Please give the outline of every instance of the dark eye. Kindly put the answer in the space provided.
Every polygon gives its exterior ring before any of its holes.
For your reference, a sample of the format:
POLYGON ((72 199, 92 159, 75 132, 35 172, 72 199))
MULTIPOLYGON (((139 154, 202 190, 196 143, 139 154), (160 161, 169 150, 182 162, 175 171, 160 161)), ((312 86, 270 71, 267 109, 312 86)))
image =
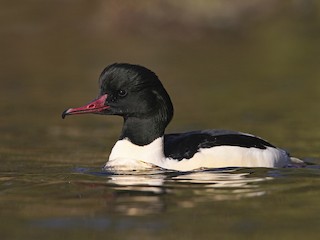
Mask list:
POLYGON ((119 90, 118 92, 118 96, 123 97, 127 95, 127 91, 123 90, 119 90))

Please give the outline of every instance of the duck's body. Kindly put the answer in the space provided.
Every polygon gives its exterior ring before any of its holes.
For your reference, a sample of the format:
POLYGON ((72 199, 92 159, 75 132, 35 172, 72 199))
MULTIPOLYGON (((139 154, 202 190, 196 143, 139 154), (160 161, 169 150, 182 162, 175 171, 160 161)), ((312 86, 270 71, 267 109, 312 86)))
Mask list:
POLYGON ((264 167, 268 168, 283 167, 290 165, 290 158, 284 150, 276 148, 268 144, 266 145, 262 144, 263 140, 257 140, 259 145, 255 146, 248 142, 237 146, 235 142, 225 142, 226 138, 238 137, 241 142, 243 137, 252 138, 248 141, 255 141, 256 137, 239 134, 237 137, 233 134, 229 135, 212 135, 208 134, 209 139, 202 142, 202 137, 195 142, 188 138, 203 136, 202 131, 182 134, 172 134, 157 138, 151 143, 147 145, 141 146, 133 144, 129 139, 124 139, 117 141, 111 152, 109 159, 104 168, 115 170, 128 170, 132 169, 139 170, 149 168, 156 166, 166 169, 181 171, 188 171, 203 168, 243 167, 264 167))
POLYGON ((270 168, 287 166, 291 164, 291 158, 284 150, 277 148, 260 138, 249 134, 225 130, 208 130, 174 134, 163 134, 173 115, 173 108, 170 98, 156 75, 148 69, 137 65, 123 64, 113 64, 104 69, 100 77, 100 97, 83 107, 66 110, 62 116, 87 113, 94 113, 110 115, 119 115, 125 118, 121 136, 114 146, 105 167, 110 169, 121 170, 137 170, 155 167, 181 171, 188 171, 203 168, 244 167, 266 167, 270 168))

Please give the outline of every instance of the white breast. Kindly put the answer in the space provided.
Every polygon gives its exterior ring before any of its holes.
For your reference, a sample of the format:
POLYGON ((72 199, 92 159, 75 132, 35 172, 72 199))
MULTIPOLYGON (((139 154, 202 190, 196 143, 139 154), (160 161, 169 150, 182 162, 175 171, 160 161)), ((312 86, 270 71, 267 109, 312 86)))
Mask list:
POLYGON ((165 159, 163 151, 163 137, 160 137, 149 144, 144 146, 140 146, 133 144, 129 139, 124 139, 117 141, 113 148, 109 157, 109 161, 106 163, 105 168, 119 170, 138 170, 152 168, 157 167, 155 166, 161 167, 163 166, 163 162, 165 159))

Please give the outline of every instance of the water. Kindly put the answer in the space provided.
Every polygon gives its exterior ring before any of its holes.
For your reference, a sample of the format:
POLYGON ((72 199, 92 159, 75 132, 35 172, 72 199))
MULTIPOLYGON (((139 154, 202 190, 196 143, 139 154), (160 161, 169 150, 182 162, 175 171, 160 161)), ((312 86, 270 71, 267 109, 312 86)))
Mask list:
POLYGON ((238 239, 256 238, 267 239, 271 237, 291 238, 295 239, 303 235, 314 240, 318 235, 317 226, 319 222, 318 212, 319 186, 319 169, 224 169, 186 173, 166 172, 141 173, 120 175, 103 172, 98 169, 67 168, 63 166, 55 166, 29 173, 13 172, 1 173, 1 217, 6 220, 1 222, 3 239, 35 238, 42 237, 53 239, 60 237, 84 239, 106 237, 113 239, 191 239, 195 238, 206 239, 213 237, 223 237, 238 239))
POLYGON ((320 57, 318 8, 314 5, 313 11, 286 5, 274 7, 274 11, 281 9, 281 14, 275 14, 256 20, 246 21, 227 29, 212 29, 206 33, 190 32, 179 25, 168 29, 156 24, 149 28, 147 22, 144 31, 136 32, 129 29, 137 29, 116 21, 115 29, 97 23, 107 15, 107 22, 115 20, 100 9, 104 1, 72 3, 34 1, 27 4, 2 3, 1 14, 3 21, 0 33, 1 61, 0 120, 0 239, 7 239, 77 239, 210 239, 214 238, 231 239, 318 239, 320 186, 320 145, 319 104, 320 100, 319 67, 320 57), (195 172, 147 172, 116 174, 101 170, 120 131, 122 120, 116 117, 106 117, 91 115, 60 119, 63 109, 79 106, 95 98, 98 91, 97 78, 105 65, 121 61, 145 65, 156 72, 171 95, 175 108, 175 116, 167 131, 172 132, 211 128, 233 129, 256 134, 311 163, 305 168, 267 169, 217 169, 195 172))

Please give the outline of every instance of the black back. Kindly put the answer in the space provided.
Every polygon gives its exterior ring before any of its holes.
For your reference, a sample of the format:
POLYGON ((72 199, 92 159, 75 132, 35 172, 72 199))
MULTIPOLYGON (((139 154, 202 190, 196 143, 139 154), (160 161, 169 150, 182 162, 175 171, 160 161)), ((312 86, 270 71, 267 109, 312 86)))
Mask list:
POLYGON ((238 132, 222 130, 209 130, 207 131, 197 131, 178 134, 168 134, 164 136, 164 152, 166 157, 172 158, 177 160, 188 159, 192 158, 200 149, 206 148, 210 148, 220 146, 237 146, 241 147, 250 148, 266 149, 266 147, 275 147, 263 139, 250 135, 243 134, 238 132))

